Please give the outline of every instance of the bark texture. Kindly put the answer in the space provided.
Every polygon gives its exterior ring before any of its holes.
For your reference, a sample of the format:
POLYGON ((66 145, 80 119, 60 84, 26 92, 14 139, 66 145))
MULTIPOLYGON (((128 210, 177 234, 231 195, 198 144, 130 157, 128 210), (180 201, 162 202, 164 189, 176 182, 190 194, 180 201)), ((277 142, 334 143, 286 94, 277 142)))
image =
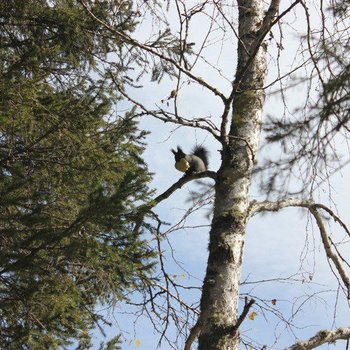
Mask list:
MULTIPOLYGON (((333 342, 334 346, 337 340, 348 340, 350 337, 350 328, 339 328, 335 330, 323 330, 319 332, 311 338, 307 340, 298 342, 290 347, 286 348, 286 350, 310 350, 320 346, 327 343, 332 344, 333 342)), ((344 349, 348 348, 344 343, 344 349)))
POLYGON ((206 276, 204 282, 201 303, 199 350, 234 350, 239 349, 239 335, 235 326, 239 317, 238 310, 240 274, 243 256, 244 238, 248 216, 248 209, 249 203, 248 196, 255 156, 257 150, 260 132, 262 109, 265 97, 263 89, 266 76, 266 49, 264 44, 257 46, 259 33, 264 17, 263 1, 257 0, 239 0, 238 4, 239 8, 239 40, 237 74, 234 85, 231 126, 227 142, 223 144, 222 163, 216 182, 216 196, 214 213, 210 235, 209 254, 206 276))

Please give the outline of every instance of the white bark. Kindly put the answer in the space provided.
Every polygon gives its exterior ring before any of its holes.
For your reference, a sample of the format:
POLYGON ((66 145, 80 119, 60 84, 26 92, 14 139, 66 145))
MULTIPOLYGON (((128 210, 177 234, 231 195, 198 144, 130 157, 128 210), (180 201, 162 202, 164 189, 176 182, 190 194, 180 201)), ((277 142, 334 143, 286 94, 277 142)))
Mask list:
MULTIPOLYGON (((248 218, 249 199, 248 198, 255 156, 258 148, 262 111, 265 97, 263 89, 267 73, 266 60, 266 46, 261 43, 269 24, 264 18, 263 2, 256 0, 239 0, 239 40, 237 73, 232 94, 232 117, 229 135, 223 138, 222 164, 216 180, 216 196, 212 228, 210 233, 209 254, 206 276, 204 282, 201 303, 201 312, 198 324, 200 329, 199 342, 199 350, 239 350, 238 313, 239 289, 241 267, 242 263, 245 231, 248 218)), ((278 5, 278 1, 273 1, 273 5, 278 5)), ((269 18, 274 17, 270 11, 269 18)), ((272 11, 277 11, 274 6, 272 11)))
POLYGON ((340 328, 335 330, 323 330, 319 332, 314 336, 308 340, 300 341, 293 345, 284 350, 310 350, 320 346, 326 343, 333 343, 338 340, 346 340, 350 339, 350 328, 340 328))

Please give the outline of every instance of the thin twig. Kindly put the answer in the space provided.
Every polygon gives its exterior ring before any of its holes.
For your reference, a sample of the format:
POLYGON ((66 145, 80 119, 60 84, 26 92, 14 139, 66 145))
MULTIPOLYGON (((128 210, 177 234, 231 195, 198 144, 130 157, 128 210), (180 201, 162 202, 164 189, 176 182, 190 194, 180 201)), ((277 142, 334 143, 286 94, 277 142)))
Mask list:
POLYGON ((209 90, 219 97, 225 102, 227 99, 224 94, 201 78, 195 75, 190 71, 185 68, 173 59, 159 52, 154 48, 145 44, 141 43, 135 39, 111 26, 99 18, 91 11, 83 0, 78 0, 82 5, 90 16, 108 30, 123 39, 125 42, 130 44, 156 56, 161 59, 170 63, 190 78, 209 90))

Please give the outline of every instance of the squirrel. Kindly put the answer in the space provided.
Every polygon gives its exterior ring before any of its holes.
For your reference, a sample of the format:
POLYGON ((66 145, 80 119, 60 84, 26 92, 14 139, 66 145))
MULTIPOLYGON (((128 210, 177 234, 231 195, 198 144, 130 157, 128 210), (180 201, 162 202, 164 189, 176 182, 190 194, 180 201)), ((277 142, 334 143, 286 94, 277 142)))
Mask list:
POLYGON ((193 149, 192 154, 185 154, 178 145, 176 152, 173 148, 171 151, 175 156, 175 168, 180 171, 185 173, 185 175, 191 175, 195 173, 205 172, 208 168, 209 161, 208 160, 209 152, 205 147, 201 146, 197 146, 193 149))

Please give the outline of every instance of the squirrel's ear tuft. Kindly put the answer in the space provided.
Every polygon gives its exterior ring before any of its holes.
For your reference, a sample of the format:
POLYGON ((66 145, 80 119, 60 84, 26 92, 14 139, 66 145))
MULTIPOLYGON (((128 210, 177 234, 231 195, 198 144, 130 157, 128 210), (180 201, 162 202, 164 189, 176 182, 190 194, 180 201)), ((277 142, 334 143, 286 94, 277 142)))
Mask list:
POLYGON ((183 152, 180 146, 177 146, 178 153, 179 152, 183 152))
POLYGON ((175 156, 177 152, 173 149, 171 149, 171 151, 175 156))

